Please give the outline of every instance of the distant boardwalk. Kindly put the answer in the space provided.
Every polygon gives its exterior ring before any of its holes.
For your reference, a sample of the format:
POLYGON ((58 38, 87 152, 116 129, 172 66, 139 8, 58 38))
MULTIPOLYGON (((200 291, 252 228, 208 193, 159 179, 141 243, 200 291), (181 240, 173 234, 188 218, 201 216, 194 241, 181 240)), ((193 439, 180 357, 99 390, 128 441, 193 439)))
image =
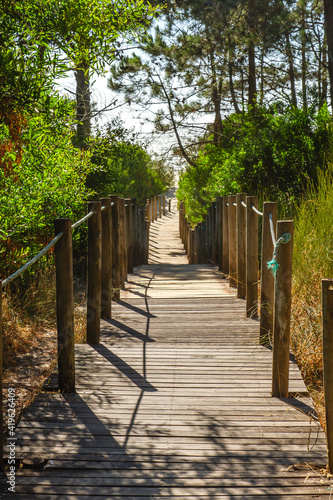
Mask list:
POLYGON ((189 265, 178 237, 178 214, 173 203, 174 211, 151 225, 150 255, 149 264, 136 269, 129 279, 119 303, 113 306, 113 320, 103 321, 102 343, 98 346, 78 345, 76 351, 77 394, 63 396, 57 393, 44 393, 39 396, 26 414, 17 431, 17 457, 35 456, 47 460, 44 470, 22 469, 17 473, 15 498, 43 500, 54 499, 154 499, 171 498, 188 500, 257 499, 329 499, 331 491, 318 469, 326 464, 326 444, 324 434, 312 414, 311 403, 297 368, 291 363, 290 389, 298 398, 286 400, 271 398, 271 351, 258 345, 258 323, 245 318, 245 305, 219 276, 215 267, 207 265, 189 265))

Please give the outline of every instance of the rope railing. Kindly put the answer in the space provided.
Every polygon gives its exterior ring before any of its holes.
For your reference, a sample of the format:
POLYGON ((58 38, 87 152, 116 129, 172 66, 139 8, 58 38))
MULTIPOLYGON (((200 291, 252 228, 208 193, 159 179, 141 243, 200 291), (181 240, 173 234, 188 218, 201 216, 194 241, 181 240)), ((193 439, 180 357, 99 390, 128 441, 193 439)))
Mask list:
POLYGON ((30 267, 34 264, 52 248, 60 239, 63 235, 62 231, 42 250, 34 257, 24 265, 18 270, 11 275, 9 277, 2 281, 2 288, 3 288, 22 274, 30 267))
POLYGON ((263 216, 263 212, 259 211, 254 205, 251 205, 251 209, 257 214, 261 216, 263 216))
POLYGON ((270 232, 272 240, 273 245, 275 248, 276 244, 276 241, 274 229, 274 226, 272 213, 269 213, 269 220, 270 232))

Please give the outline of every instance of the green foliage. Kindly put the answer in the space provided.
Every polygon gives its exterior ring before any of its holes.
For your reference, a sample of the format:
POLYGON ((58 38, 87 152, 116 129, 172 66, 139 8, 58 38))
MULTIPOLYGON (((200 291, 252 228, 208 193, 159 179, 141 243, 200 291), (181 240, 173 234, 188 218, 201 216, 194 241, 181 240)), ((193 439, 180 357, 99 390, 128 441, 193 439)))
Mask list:
POLYGON ((180 181, 179 198, 184 198, 190 218, 195 222, 205 213, 205 205, 218 195, 225 195, 245 192, 250 195, 260 195, 263 191, 273 200, 294 204, 305 192, 308 181, 317 182, 317 168, 325 166, 333 145, 332 124, 326 105, 318 111, 292 108, 280 112, 276 109, 267 110, 261 109, 242 115, 231 115, 223 121, 223 140, 218 146, 208 145, 199 154, 195 167, 187 168, 180 181))
POLYGON ((92 170, 88 176, 87 183, 88 188, 93 191, 98 198, 113 194, 117 194, 124 197, 136 198, 137 202, 142 205, 146 203, 146 200, 152 196, 162 193, 169 187, 174 177, 163 163, 154 162, 142 146, 136 143, 134 138, 128 139, 128 133, 123 129, 118 133, 107 126, 105 133, 100 133, 92 140, 92 170))
MULTIPOLYGON (((2 255, 0 271, 2 279, 18 268, 45 245, 53 236, 53 222, 56 217, 67 217, 75 220, 85 213, 85 201, 89 195, 86 185, 86 177, 89 170, 89 155, 74 148, 72 144, 72 134, 70 130, 70 115, 59 116, 67 105, 60 99, 47 120, 41 113, 26 118, 26 126, 22 132, 23 150, 21 162, 14 164, 13 175, 5 175, 4 171, 0 169, 0 216, 1 236, 0 251, 2 255)), ((8 133, 8 127, 2 125, 0 129, 0 142, 5 140, 8 133)))

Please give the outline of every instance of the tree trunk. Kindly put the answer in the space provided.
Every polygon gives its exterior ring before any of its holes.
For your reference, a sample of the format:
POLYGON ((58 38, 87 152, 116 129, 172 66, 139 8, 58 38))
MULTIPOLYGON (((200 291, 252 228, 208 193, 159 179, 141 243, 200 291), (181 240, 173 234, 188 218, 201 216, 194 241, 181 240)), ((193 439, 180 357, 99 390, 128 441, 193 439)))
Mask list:
POLYGON ((327 44, 326 37, 324 37, 324 39, 322 51, 322 59, 321 80, 322 87, 321 100, 321 107, 327 100, 327 92, 328 88, 327 73, 327 44))
POLYGON ((90 98, 89 75, 89 64, 84 60, 75 71, 76 85, 76 116, 77 124, 76 145, 81 149, 85 148, 91 132, 91 109, 90 98))
POLYGON ((295 108, 297 108, 297 101, 295 83, 295 78, 294 63, 292 50, 290 41, 289 32, 286 32, 286 51, 288 60, 289 68, 289 72, 288 70, 289 76, 291 89, 291 93, 292 103, 295 108))
POLYGON ((233 78, 233 64, 231 60, 230 59, 228 64, 229 70, 229 88, 233 105, 236 113, 241 115, 241 111, 238 105, 235 93, 233 78))
POLYGON ((306 48, 306 43, 305 20, 305 12, 303 9, 302 16, 301 39, 302 62, 301 66, 302 84, 302 89, 303 109, 306 110, 307 108, 307 90, 306 86, 307 72, 306 48))
POLYGON ((255 0, 249 0, 249 9, 248 26, 250 38, 248 49, 248 73, 249 71, 248 80, 248 106, 254 108, 256 103, 256 92, 257 94, 256 85, 256 78, 255 55, 255 46, 253 41, 251 38, 253 32, 255 28, 254 23, 255 22, 253 14, 255 0))
POLYGON ((248 106, 252 108, 256 107, 255 106, 256 100, 256 86, 255 63, 255 47, 253 41, 250 41, 248 50, 249 64, 248 90, 248 106))
POLYGON ((324 0, 324 4, 325 26, 327 39, 328 53, 328 66, 330 82, 331 101, 331 105, 333 109, 333 0, 324 0))
POLYGON ((214 109, 214 115, 215 115, 214 119, 213 132, 214 130, 213 137, 213 141, 216 146, 220 141, 222 130, 221 104, 221 100, 222 82, 221 78, 217 82, 214 48, 211 48, 210 53, 210 60, 212 76, 212 98, 214 109))

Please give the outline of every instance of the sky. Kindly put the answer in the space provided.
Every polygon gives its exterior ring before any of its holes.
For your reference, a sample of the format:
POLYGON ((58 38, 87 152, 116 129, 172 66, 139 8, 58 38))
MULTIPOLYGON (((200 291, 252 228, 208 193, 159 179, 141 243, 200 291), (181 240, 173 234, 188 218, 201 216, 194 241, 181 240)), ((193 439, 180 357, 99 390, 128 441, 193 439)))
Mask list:
MULTIPOLYGON (((131 104, 131 107, 127 104, 121 105, 125 100, 120 95, 115 93, 106 87, 109 75, 108 72, 102 76, 94 75, 91 79, 92 84, 91 88, 92 98, 92 102, 95 102, 99 110, 103 109, 116 99, 116 104, 106 111, 100 114, 92 123, 93 127, 97 122, 99 127, 106 125, 108 121, 119 116, 127 129, 136 133, 140 141, 143 141, 146 145, 148 152, 158 156, 168 150, 175 141, 174 137, 166 136, 157 138, 152 134, 154 127, 153 120, 154 116, 153 112, 143 112, 138 106, 131 104)), ((61 93, 75 94, 75 80, 74 74, 56 82, 61 93)), ((174 161, 174 159, 170 156, 170 161, 174 161)))

